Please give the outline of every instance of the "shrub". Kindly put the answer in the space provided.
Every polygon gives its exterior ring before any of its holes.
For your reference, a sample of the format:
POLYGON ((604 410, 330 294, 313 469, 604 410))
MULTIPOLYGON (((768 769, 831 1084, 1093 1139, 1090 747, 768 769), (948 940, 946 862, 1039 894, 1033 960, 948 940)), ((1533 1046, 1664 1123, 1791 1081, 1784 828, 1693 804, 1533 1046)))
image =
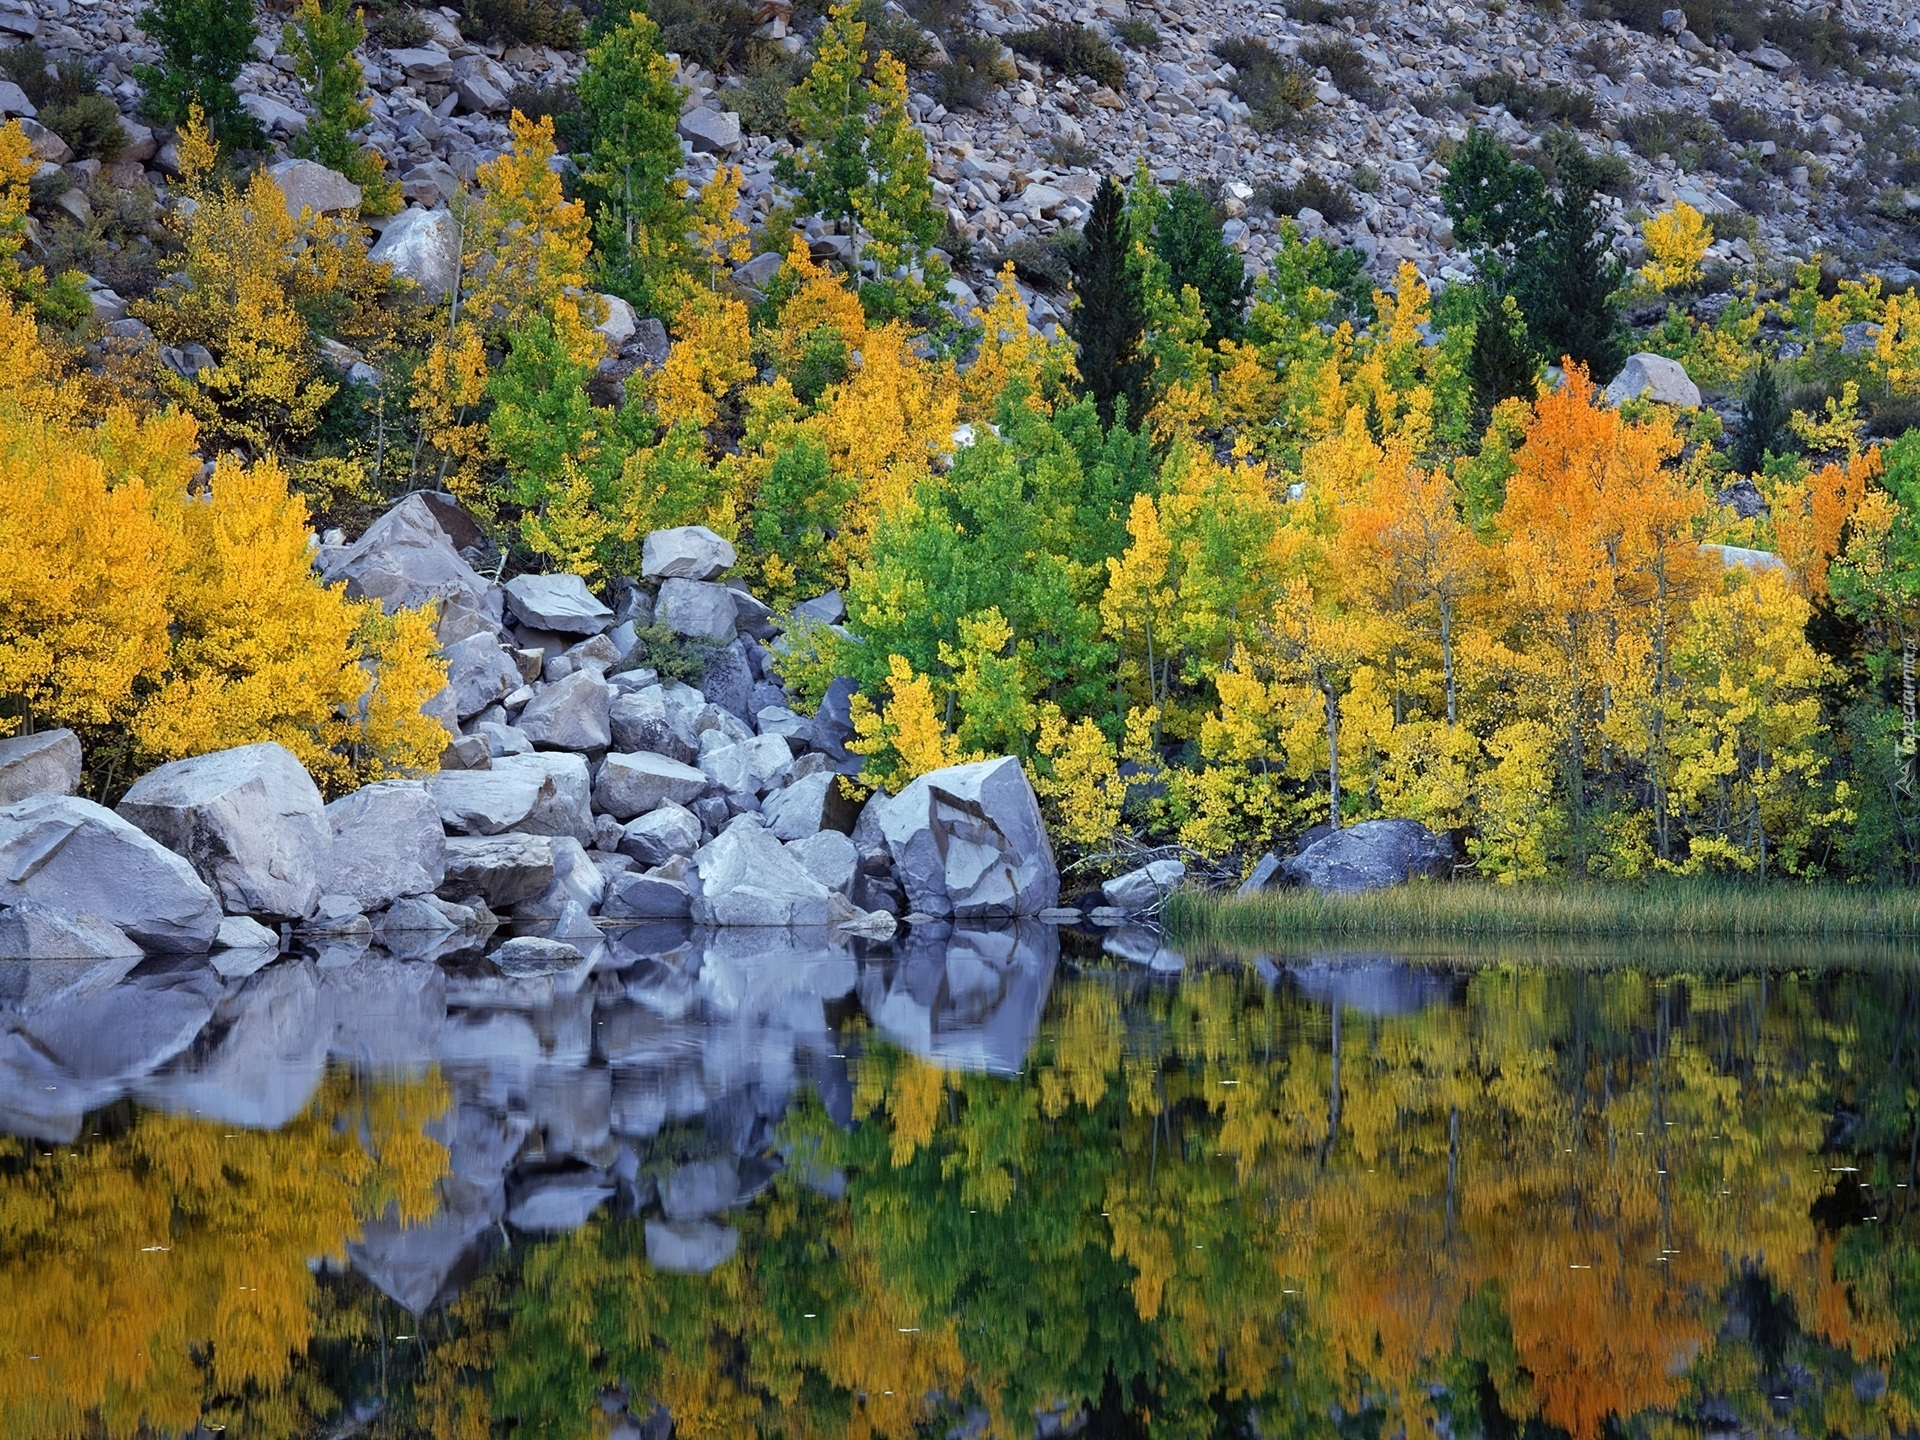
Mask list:
POLYGON ((1185 183, 1174 186, 1157 220, 1151 243, 1155 254, 1167 266, 1169 287, 1176 296, 1188 285, 1195 289, 1207 314, 1210 340, 1239 339, 1249 284, 1242 259, 1223 240, 1220 220, 1204 195, 1196 188, 1185 183))
POLYGON ((718 72, 745 53, 755 28, 752 7, 741 0, 654 0, 644 7, 650 19, 659 27, 661 49, 718 72))
POLYGON ((1351 192, 1346 186, 1330 180, 1316 172, 1307 172, 1297 184, 1289 186, 1272 182, 1256 191, 1255 202, 1281 216, 1294 217, 1303 209, 1312 208, 1330 224, 1343 224, 1357 217, 1359 210, 1351 192))
POLYGON ((157 0, 139 15, 139 25, 161 52, 160 64, 136 67, 135 75, 146 88, 146 113, 175 126, 186 122, 197 105, 216 138, 231 145, 250 146, 265 142, 258 123, 241 107, 235 83, 257 33, 251 4, 236 5, 224 0, 157 0))
POLYGON ((783 62, 770 65, 748 79, 730 95, 730 103, 740 116, 742 128, 748 133, 779 138, 794 138, 787 110, 787 98, 794 85, 803 80, 808 68, 808 60, 797 55, 783 62))
POLYGON ((119 111, 112 101, 103 94, 94 93, 41 109, 40 119, 44 125, 62 138, 81 159, 91 158, 108 165, 118 159, 126 144, 126 134, 121 125, 119 111))
POLYGON ((1550 182, 1566 179, 1585 184, 1597 192, 1624 197, 1632 190, 1632 168, 1624 158, 1609 152, 1588 152, 1575 132, 1555 127, 1544 135, 1539 167, 1550 182))
POLYGON ((536 83, 515 85, 507 94, 509 108, 532 120, 547 118, 553 122, 556 136, 563 150, 571 149, 577 139, 583 138, 585 123, 584 114, 576 88, 571 84, 536 83))
POLYGON ((1124 83, 1125 67, 1118 53, 1109 42, 1085 27, 1056 23, 1034 30, 1017 32, 1008 37, 1008 45, 1017 53, 1064 75, 1082 75, 1110 88, 1117 89, 1124 83))
POLYGON ((869 57, 876 57, 883 52, 888 53, 912 70, 922 69, 934 55, 933 43, 921 24, 886 7, 882 0, 861 0, 858 17, 867 26, 866 47, 869 57))
POLYGON ((71 60, 53 62, 39 45, 27 42, 0 51, 0 74, 18 84, 31 103, 39 110, 80 99, 97 91, 97 78, 92 68, 83 61, 71 60))
POLYGON ((1156 50, 1160 46, 1161 38, 1157 29, 1150 21, 1136 17, 1130 17, 1116 24, 1116 32, 1122 42, 1132 49, 1142 51, 1156 50))
POLYGON ((1316 99, 1312 71, 1298 60, 1277 54, 1264 41, 1248 35, 1224 41, 1214 47, 1214 54, 1235 69, 1234 92, 1251 109, 1253 126, 1264 134, 1301 125, 1316 99))
POLYGON ((1300 49, 1299 58, 1302 64, 1312 69, 1326 68, 1332 83, 1345 94, 1357 99, 1367 100, 1379 94, 1365 57, 1352 42, 1343 40, 1327 40, 1310 43, 1300 49))
POLYGON ((1708 118, 1677 110, 1657 110, 1627 116, 1621 122, 1622 135, 1638 155, 1651 160, 1664 152, 1683 168, 1699 168, 1721 145, 1721 136, 1717 127, 1708 118))
POLYGON ((1327 24, 1350 18, 1359 19, 1372 15, 1377 7, 1369 0, 1293 0, 1287 7, 1291 16, 1302 23, 1327 24))
POLYGON ((1630 68, 1627 58, 1619 47, 1606 37, 1596 35, 1589 38, 1577 53, 1576 58, 1590 67, 1594 72, 1604 75, 1616 84, 1630 68))
POLYGON ((1044 240, 1024 238, 988 255, 986 262, 987 268, 996 272, 1006 265, 1011 265, 1019 278, 1040 289, 1053 293, 1063 293, 1071 287, 1073 276, 1071 254, 1072 245, 1078 238, 1077 232, 1061 231, 1044 240))
POLYGON ((945 42, 950 59, 931 68, 933 94, 940 102, 950 108, 979 109, 998 86, 1012 82, 1016 78, 1014 68, 1004 59, 999 41, 979 33, 969 31, 957 35, 945 42))
POLYGON ((1531 86, 1504 72, 1494 72, 1472 83, 1468 91, 1475 103, 1484 106, 1501 105, 1517 118, 1535 124, 1558 123, 1580 128, 1591 124, 1594 116, 1594 103, 1591 95, 1559 85, 1531 86))
POLYGON ((418 47, 429 38, 430 30, 412 9, 383 9, 375 12, 367 22, 370 34, 384 46, 390 49, 418 47))
POLYGON ((563 0, 466 0, 458 23, 462 33, 475 40, 496 39, 507 45, 550 46, 557 49, 572 49, 579 40, 583 19, 579 9, 563 0))

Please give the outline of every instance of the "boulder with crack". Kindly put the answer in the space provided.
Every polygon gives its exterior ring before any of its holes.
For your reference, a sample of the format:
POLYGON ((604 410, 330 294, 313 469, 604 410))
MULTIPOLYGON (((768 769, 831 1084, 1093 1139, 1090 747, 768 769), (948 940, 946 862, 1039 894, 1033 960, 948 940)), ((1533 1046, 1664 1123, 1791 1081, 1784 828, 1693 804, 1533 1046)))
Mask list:
POLYGON ((379 910, 401 897, 431 894, 445 877, 445 834, 437 803, 422 781, 392 780, 368 785, 325 806, 332 835, 332 868, 324 886, 327 891, 352 896, 368 914, 379 910))
POLYGON ((0 905, 35 900, 70 913, 94 914, 117 926, 136 944, 154 951, 201 953, 209 948, 223 916, 218 898, 187 860, 108 809, 75 796, 39 795, 0 809, 0 905))
POLYGON ((1038 804, 1019 760, 1013 757, 999 757, 933 771, 914 780, 897 797, 874 797, 875 824, 914 911, 969 920, 1033 916, 1057 904, 1060 880, 1038 804))
POLYGON ((332 868, 332 832, 320 792, 293 752, 272 741, 171 761, 137 780, 116 810, 125 819, 187 859, 218 895, 226 912, 300 921, 312 913, 322 892, 320 883, 332 868))

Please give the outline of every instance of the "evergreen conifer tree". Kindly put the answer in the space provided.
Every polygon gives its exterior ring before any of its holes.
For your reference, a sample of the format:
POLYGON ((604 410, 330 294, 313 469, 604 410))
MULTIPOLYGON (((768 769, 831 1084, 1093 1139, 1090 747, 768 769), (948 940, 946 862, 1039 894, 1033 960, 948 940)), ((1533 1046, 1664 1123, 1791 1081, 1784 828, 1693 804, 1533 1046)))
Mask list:
POLYGON ((1091 214, 1082 227, 1082 242, 1073 252, 1072 263, 1077 301, 1067 326, 1077 346, 1084 391, 1094 399, 1103 425, 1113 424, 1118 400, 1124 403, 1124 415, 1136 426, 1146 407, 1148 363, 1141 349, 1146 320, 1140 273, 1132 255, 1123 186, 1109 175, 1096 193, 1091 214))
POLYGON ((1174 186, 1156 223, 1152 242, 1155 254, 1167 265, 1170 291, 1177 297, 1188 284, 1196 289, 1208 318, 1211 343, 1239 338, 1249 285, 1242 259, 1224 241, 1221 226, 1204 194, 1185 183, 1174 186))
POLYGON ((1789 419, 1790 407, 1782 393, 1773 366, 1763 363, 1755 368, 1743 395, 1741 424, 1732 444, 1730 456, 1734 472, 1753 476, 1761 472, 1768 450, 1778 451, 1783 448, 1782 435, 1789 419))
POLYGON ((1577 144, 1563 148, 1558 160, 1559 190, 1546 201, 1545 222, 1538 234, 1521 248, 1515 262, 1511 292, 1518 299, 1533 339, 1552 363, 1568 357, 1586 366, 1590 374, 1603 382, 1617 372, 1626 358, 1618 300, 1625 272, 1602 227, 1592 163, 1577 144))
POLYGON ((184 123, 197 103, 214 136, 227 145, 246 146, 263 144, 265 137, 257 121, 241 106, 235 83, 257 33, 252 3, 233 4, 223 0, 159 0, 139 14, 139 24, 161 53, 161 63, 136 67, 135 76, 146 88, 145 112, 154 118, 176 124, 184 123))

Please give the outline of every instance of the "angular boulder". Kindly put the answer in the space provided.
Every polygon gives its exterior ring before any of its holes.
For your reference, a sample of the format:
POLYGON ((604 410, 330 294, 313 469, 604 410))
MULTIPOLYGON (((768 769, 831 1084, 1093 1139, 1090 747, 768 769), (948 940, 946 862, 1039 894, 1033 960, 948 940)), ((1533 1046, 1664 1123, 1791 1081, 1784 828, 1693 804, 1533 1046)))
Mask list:
POLYGON ((609 706, 613 748, 624 753, 650 752, 689 764, 698 756, 697 737, 689 727, 677 722, 679 707, 668 707, 666 688, 657 684, 617 695, 609 706))
POLYGON ((649 866, 659 865, 676 856, 691 855, 700 843, 702 828, 699 819, 682 805, 669 801, 633 819, 624 826, 618 848, 620 853, 649 866))
POLYGON ((517 726, 536 747, 570 751, 598 751, 607 749, 612 741, 609 712, 611 692, 604 679, 595 670, 581 669, 543 686, 521 712, 517 726))
POLYGON ((425 299, 436 304, 448 298, 460 274, 460 242, 458 225, 449 210, 411 207, 392 219, 368 252, 368 261, 390 265, 396 278, 413 281, 425 299))
POLYGON ((687 579, 670 579, 662 582, 656 601, 655 618, 679 636, 721 646, 729 643, 735 638, 737 613, 732 591, 723 585, 687 579))
POLYGON ((124 819, 187 859, 218 895, 226 912, 299 921, 312 913, 322 892, 321 881, 332 868, 332 831, 320 792, 293 752, 272 741, 171 761, 137 780, 116 810, 124 819))
POLYGON ((78 797, 40 795, 0 809, 0 905, 35 900, 67 912, 95 914, 120 928, 134 943, 153 951, 199 953, 208 949, 222 919, 219 899, 189 862, 108 809, 78 797))
POLYGON ((592 798, 595 808, 624 822, 649 813, 669 803, 679 807, 698 799, 710 784, 706 772, 656 753, 609 753, 602 765, 592 798))
POLYGON ((705 1221, 671 1222, 649 1220, 644 1229, 646 1255, 650 1266, 669 1273, 707 1274, 731 1258, 737 1252, 739 1236, 737 1229, 705 1221))
POLYGON ((325 806, 332 837, 332 866, 325 883, 326 891, 352 896, 367 913, 377 912, 401 897, 431 894, 443 882, 445 867, 445 833, 438 806, 424 783, 406 779, 371 784, 325 806))
POLYGON ((691 915, 691 895, 685 883, 668 875, 629 873, 612 880, 601 913, 603 917, 622 920, 681 919, 691 915))
POLYGON ((572 837, 584 846, 593 843, 594 822, 591 810, 591 776, 585 757, 571 752, 549 751, 530 754, 501 756, 492 762, 492 773, 531 776, 544 788, 542 797, 519 828, 531 834, 572 837))
POLYGON ((742 816, 693 855, 692 918, 700 925, 763 927, 824 926, 832 920, 831 891, 808 873, 754 817, 742 816))
POLYGON ((875 821, 914 911, 969 920, 1033 916, 1057 904, 1060 880, 1038 804, 1020 762, 1015 757, 998 757, 930 772, 913 781, 896 798, 875 797, 875 821))
POLYGON ((1451 875, 1455 855, 1448 839, 1407 818, 1364 821, 1326 834, 1280 865, 1280 875, 1288 882, 1331 894, 1351 894, 1393 886, 1417 877, 1445 879, 1451 875))
MULTIPOLYGON (((498 619, 497 596, 490 601, 488 584, 464 561, 424 495, 414 494, 394 506, 371 525, 354 544, 342 550, 322 553, 319 572, 328 583, 344 581, 349 599, 377 598, 389 615, 400 608, 416 608, 431 601, 442 601, 448 609, 441 622, 441 635, 448 634, 447 621, 457 615, 498 619)), ((468 624, 461 633, 471 633, 476 626, 468 624)))
POLYGON ((33 899, 23 899, 0 911, 0 961, 65 961, 138 960, 144 952, 117 925, 95 914, 67 912, 33 899))
POLYGON ((705 526, 691 525, 650 532, 643 542, 642 575, 650 580, 683 579, 705 581, 714 579, 737 563, 737 554, 732 544, 705 526))
POLYGON ((521 575, 507 582, 505 589, 506 604, 521 624, 566 635, 588 636, 598 634, 612 627, 615 621, 614 613, 593 595, 581 577, 569 574, 521 575))
POLYGON ((439 893, 443 898, 461 902, 476 894, 482 897, 490 909, 502 909, 542 894, 555 877, 551 837, 519 833, 448 837, 446 872, 439 893))
POLYGON ((491 633, 480 632, 443 647, 443 654, 449 666, 448 688, 452 691, 455 711, 459 719, 464 722, 509 695, 524 682, 511 656, 491 633))
POLYGON ((1655 354, 1643 352, 1630 357, 1619 373, 1605 388, 1602 398, 1608 406, 1618 406, 1626 400, 1643 397, 1655 402, 1684 407, 1699 407, 1702 403, 1701 392, 1678 361, 1655 354))
POLYGON ((56 729, 32 734, 0 739, 0 805, 8 805, 38 794, 70 795, 78 788, 83 755, 77 736, 69 729, 56 729))
POLYGON ((555 787, 545 775, 508 768, 479 770, 442 770, 424 782, 447 832, 457 835, 495 835, 520 828, 537 809, 552 800, 555 787))
POLYGON ((1184 864, 1176 859, 1162 859, 1128 872, 1102 884, 1102 896, 1108 905, 1133 912, 1147 909, 1165 899, 1185 876, 1184 864))
POLYGON ((762 806, 763 817, 776 838, 786 841, 797 841, 818 833, 827 823, 830 800, 838 778, 833 772, 823 771, 796 780, 766 796, 762 806))
POLYGON ((775 785, 791 771, 793 764, 792 751, 786 740, 778 735, 764 735, 709 750, 699 758, 699 768, 714 785, 734 794, 757 795, 775 785))
POLYGON ((858 851, 849 837, 838 831, 822 830, 806 838, 790 842, 786 846, 787 851, 810 875, 828 888, 851 898, 859 860, 858 851))
POLYGON ((303 210, 309 210, 316 216, 332 213, 357 213, 362 199, 362 189, 340 173, 310 160, 288 159, 268 167, 267 174, 283 194, 289 216, 298 222, 303 210))

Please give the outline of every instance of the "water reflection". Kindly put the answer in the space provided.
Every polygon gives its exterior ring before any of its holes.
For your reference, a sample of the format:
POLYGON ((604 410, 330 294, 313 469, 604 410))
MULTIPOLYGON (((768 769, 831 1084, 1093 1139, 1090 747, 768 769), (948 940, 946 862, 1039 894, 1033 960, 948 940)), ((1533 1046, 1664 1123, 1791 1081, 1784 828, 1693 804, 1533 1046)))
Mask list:
POLYGON ((684 1436, 1038 1434, 1485 1436, 1764 1429, 1890 1437, 1920 1425, 1919 982, 1906 963, 1809 967, 1807 957, 1693 956, 1687 968, 1570 968, 1561 957, 1315 953, 1183 957, 1149 934, 1062 943, 1052 928, 918 932, 892 946, 646 927, 609 935, 575 967, 507 976, 476 952, 408 956, 350 946, 285 957, 239 982, 178 959, 113 971, 0 976, 0 1435, 157 1433, 440 1435, 648 1433, 684 1436))

